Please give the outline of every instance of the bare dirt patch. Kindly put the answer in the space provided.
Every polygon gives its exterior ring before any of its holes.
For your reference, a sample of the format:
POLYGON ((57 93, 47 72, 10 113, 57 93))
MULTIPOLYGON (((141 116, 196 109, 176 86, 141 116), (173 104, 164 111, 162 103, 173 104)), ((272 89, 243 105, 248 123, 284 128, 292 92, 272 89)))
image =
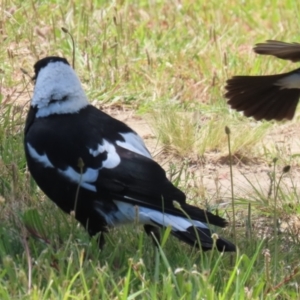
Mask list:
MULTIPOLYGON (((253 192, 254 187, 258 189, 267 196, 270 188, 270 172, 273 172, 272 159, 275 156, 279 158, 277 171, 279 176, 284 165, 292 164, 291 171, 283 179, 283 183, 287 188, 300 181, 300 167, 297 160, 289 160, 293 156, 300 155, 300 125, 296 121, 279 124, 275 124, 273 128, 261 142, 261 147, 266 151, 271 153, 269 159, 265 159, 253 157, 246 160, 237 157, 233 159, 233 176, 235 195, 239 197, 244 197, 253 192)), ((201 158, 197 159, 191 155, 188 164, 188 172, 193 173, 193 185, 198 183, 194 181, 198 179, 199 187, 202 187, 209 198, 226 198, 231 196, 230 171, 228 162, 228 158, 221 154, 213 152, 205 154, 205 159, 201 158)), ((179 165, 183 164, 187 158, 180 158, 165 152, 148 120, 145 116, 138 116, 134 111, 117 109, 110 107, 106 107, 102 109, 112 116, 124 122, 136 131, 144 140, 146 145, 152 154, 155 160, 162 165, 165 169, 169 169, 169 164, 175 162, 179 165)))
MULTIPOLYGON (((261 142, 261 147, 272 153, 267 159, 252 157, 246 160, 235 157, 233 161, 233 171, 234 193, 237 203, 241 203, 242 199, 247 199, 242 206, 236 205, 237 221, 236 225, 241 227, 241 230, 245 230, 245 220, 247 216, 247 204, 251 202, 258 213, 252 221, 253 230, 262 238, 274 236, 273 217, 269 214, 273 212, 274 200, 274 183, 271 178, 274 171, 273 158, 278 157, 275 180, 279 181, 284 166, 291 165, 290 171, 282 176, 280 187, 291 203, 297 201, 298 183, 300 179, 300 169, 299 160, 290 158, 299 156, 300 150, 300 124, 294 121, 274 125, 274 126, 261 142), (263 197, 269 204, 261 203, 263 197)), ((211 204, 217 203, 222 207, 230 209, 231 205, 231 184, 229 159, 218 153, 206 153, 204 159, 189 158, 186 170, 181 176, 183 181, 190 178, 184 188, 188 195, 195 195, 195 191, 198 191, 199 201, 197 205, 204 206, 207 201, 211 204), (189 190, 194 190, 191 194, 189 190)), ((180 166, 186 162, 186 158, 180 158, 164 151, 154 131, 149 124, 146 117, 137 116, 133 110, 117 110, 105 107, 106 112, 130 126, 143 138, 147 147, 153 155, 155 160, 163 166, 167 172, 170 168, 170 164, 174 163, 180 166)), ((300 219, 295 208, 288 213, 284 213, 283 202, 279 192, 277 204, 281 207, 278 222, 278 232, 300 237, 300 219)))

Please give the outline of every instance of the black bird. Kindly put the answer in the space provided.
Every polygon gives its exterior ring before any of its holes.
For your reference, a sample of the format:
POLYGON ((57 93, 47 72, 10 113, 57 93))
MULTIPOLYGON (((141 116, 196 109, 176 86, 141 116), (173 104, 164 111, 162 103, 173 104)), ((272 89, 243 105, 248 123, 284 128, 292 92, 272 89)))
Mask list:
MULTIPOLYGON (((31 174, 42 191, 66 213, 74 212, 76 218, 87 230, 91 237, 99 232, 105 233, 111 227, 132 223, 144 225, 145 230, 148 234, 152 232, 159 240, 159 228, 170 226, 172 234, 188 244, 207 250, 213 247, 212 233, 207 223, 225 228, 227 223, 223 218, 186 203, 185 194, 173 185, 166 177, 165 171, 153 160, 142 139, 125 124, 111 117, 90 104, 76 74, 65 58, 47 57, 40 60, 34 65, 35 75, 35 87, 26 122, 24 144, 27 162, 31 174), (190 218, 173 205, 175 200, 190 218)), ((235 245, 219 236, 215 244, 219 251, 235 251, 235 245)), ((99 236, 100 249, 104 244, 104 233, 99 236)))
MULTIPOLYGON (((225 97, 229 99, 228 103, 232 108, 243 112, 246 117, 253 117, 257 120, 263 119, 270 120, 274 119, 279 121, 285 119, 291 120, 294 116, 300 95, 300 70, 299 68, 290 72, 274 75, 250 76, 235 76, 227 81, 225 97)), ((254 51, 259 54, 264 55, 272 55, 281 59, 288 60, 295 62, 300 61, 300 43, 287 43, 273 40, 269 40, 264 43, 256 44, 254 51)))

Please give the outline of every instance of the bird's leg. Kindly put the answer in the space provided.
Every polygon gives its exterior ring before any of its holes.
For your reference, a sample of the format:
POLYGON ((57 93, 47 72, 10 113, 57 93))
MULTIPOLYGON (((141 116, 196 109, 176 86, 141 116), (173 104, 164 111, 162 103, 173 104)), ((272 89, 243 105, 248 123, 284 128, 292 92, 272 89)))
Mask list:
POLYGON ((102 250, 105 244, 105 241, 104 232, 101 232, 97 238, 97 241, 99 249, 102 250))
POLYGON ((89 232, 90 237, 93 237, 98 234, 97 239, 97 243, 100 250, 103 250, 103 248, 105 244, 105 239, 104 232, 102 231, 95 232, 94 230, 88 229, 88 234, 89 232))

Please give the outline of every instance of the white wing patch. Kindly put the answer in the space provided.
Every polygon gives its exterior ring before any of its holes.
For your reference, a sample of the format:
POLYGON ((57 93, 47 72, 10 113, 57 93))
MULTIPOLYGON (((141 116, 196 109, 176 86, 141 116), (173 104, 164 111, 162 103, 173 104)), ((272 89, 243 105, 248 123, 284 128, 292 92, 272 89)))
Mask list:
POLYGON ((186 231, 189 227, 193 226, 207 229, 208 227, 203 223, 199 221, 191 220, 178 216, 176 216, 168 214, 164 214, 158 211, 153 210, 146 208, 147 209, 143 208, 142 214, 146 216, 145 217, 149 218, 159 224, 161 224, 164 226, 171 226, 173 231, 186 231))
POLYGON ((281 79, 277 81, 274 85, 282 87, 280 88, 283 89, 300 89, 300 75, 297 71, 297 73, 292 74, 281 79))
POLYGON ((109 169, 114 168, 119 164, 121 160, 119 155, 117 154, 115 146, 107 141, 108 140, 103 139, 103 145, 101 145, 99 144, 96 150, 90 149, 89 148, 89 153, 93 156, 95 157, 100 154, 104 152, 107 152, 107 159, 102 163, 102 167, 107 168, 109 169))
POLYGON ((36 150, 28 143, 27 142, 27 146, 30 156, 38 162, 42 164, 43 164, 43 166, 47 168, 47 167, 54 168, 54 167, 50 161, 47 155, 45 154, 42 155, 38 154, 36 150))
POLYGON ((201 228, 209 229, 206 224, 199 221, 191 220, 179 216, 175 216, 167 213, 163 213, 152 209, 114 200, 114 202, 118 208, 118 211, 113 211, 109 214, 106 212, 102 212, 100 207, 96 209, 106 221, 108 225, 112 227, 132 223, 147 224, 155 226, 161 225, 165 227, 170 226, 173 231, 186 231, 189 227, 194 226, 201 228))
POLYGON ((81 173, 76 172, 72 167, 69 167, 65 170, 58 169, 59 174, 60 173, 72 181, 78 184, 80 184, 80 186, 89 190, 95 192, 97 191, 95 186, 91 184, 96 181, 98 176, 99 172, 97 169, 87 168, 85 172, 80 174, 81 173))
MULTIPOLYGON (((93 183, 98 179, 99 171, 103 168, 115 168, 119 164, 121 160, 119 156, 116 152, 116 149, 114 145, 105 140, 104 139, 103 145, 98 145, 98 148, 95 150, 89 149, 90 154, 95 157, 101 153, 107 151, 107 159, 102 162, 102 167, 95 169, 91 168, 87 168, 84 173, 78 173, 75 169, 69 166, 66 170, 57 168, 57 171, 71 181, 78 184, 82 187, 91 191, 96 192, 97 190, 93 183)), ((33 159, 40 163, 46 168, 55 168, 51 162, 46 154, 41 155, 27 142, 27 147, 30 155, 33 159)))
POLYGON ((124 138, 125 142, 121 141, 117 141, 116 144, 121 147, 126 149, 144 156, 150 158, 152 158, 151 155, 147 149, 141 137, 138 135, 132 132, 127 132, 129 133, 118 133, 124 138))

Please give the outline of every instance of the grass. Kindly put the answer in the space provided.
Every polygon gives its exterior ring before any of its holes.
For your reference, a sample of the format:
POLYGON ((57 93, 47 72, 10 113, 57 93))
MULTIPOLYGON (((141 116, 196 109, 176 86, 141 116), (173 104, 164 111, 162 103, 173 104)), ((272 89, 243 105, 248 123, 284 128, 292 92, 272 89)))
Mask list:
POLYGON ((253 55, 251 48, 254 44, 271 38, 287 41, 300 41, 298 22, 300 9, 298 1, 227 1, 220 5, 220 1, 82 1, 74 0, 64 3, 60 0, 44 1, 19 1, 3 0, 0 5, 0 62, 0 207, 0 299, 11 299, 295 299, 299 298, 299 202, 296 172, 299 165, 298 152, 270 143, 262 143, 263 138, 275 129, 298 125, 299 116, 289 125, 264 122, 254 122, 229 109, 223 97, 224 80, 235 74, 269 74, 291 70, 294 66, 282 61, 253 55), (73 35, 76 45, 76 69, 91 101, 101 107, 131 109, 149 120, 165 153, 173 162, 166 168, 172 181, 187 193, 191 202, 215 211, 232 221, 235 210, 235 219, 226 230, 217 233, 237 241, 239 249, 236 254, 221 254, 214 251, 203 253, 190 248, 169 237, 169 230, 164 231, 162 247, 157 251, 139 227, 113 229, 103 252, 98 251, 95 239, 90 240, 85 232, 71 216, 66 216, 41 193, 28 173, 22 146, 24 119, 33 88, 27 75, 21 72, 22 68, 32 75, 32 67, 36 60, 47 55, 62 55, 72 62, 72 42, 60 27, 66 27, 73 35), (220 189, 222 182, 216 177, 214 191, 210 192, 201 177, 191 171, 191 165, 196 162, 204 170, 212 154, 218 157, 214 162, 217 169, 225 168, 221 158, 227 163, 228 148, 225 126, 230 128, 234 194, 232 199, 220 189), (267 184, 259 177, 242 174, 249 189, 237 188, 238 167, 247 162, 255 170, 257 161, 264 161, 270 164, 267 184), (287 173, 281 169, 287 165, 293 166, 287 173), (233 208, 228 204, 233 200, 233 208))
POLYGON ((227 138, 224 134, 224 128, 229 124, 233 130, 232 139, 232 151, 235 156, 250 158, 249 153, 253 155, 256 153, 254 149, 265 135, 271 124, 267 122, 259 124, 253 124, 241 121, 241 118, 233 118, 228 112, 228 108, 219 108, 214 107, 214 112, 209 109, 196 110, 192 112, 183 112, 176 106, 172 107, 171 105, 151 111, 153 127, 165 151, 170 151, 181 156, 188 156, 192 154, 202 157, 208 152, 217 151, 221 155, 225 155, 228 151, 226 142, 227 138), (247 132, 247 134, 241 134, 241 132, 247 132))

